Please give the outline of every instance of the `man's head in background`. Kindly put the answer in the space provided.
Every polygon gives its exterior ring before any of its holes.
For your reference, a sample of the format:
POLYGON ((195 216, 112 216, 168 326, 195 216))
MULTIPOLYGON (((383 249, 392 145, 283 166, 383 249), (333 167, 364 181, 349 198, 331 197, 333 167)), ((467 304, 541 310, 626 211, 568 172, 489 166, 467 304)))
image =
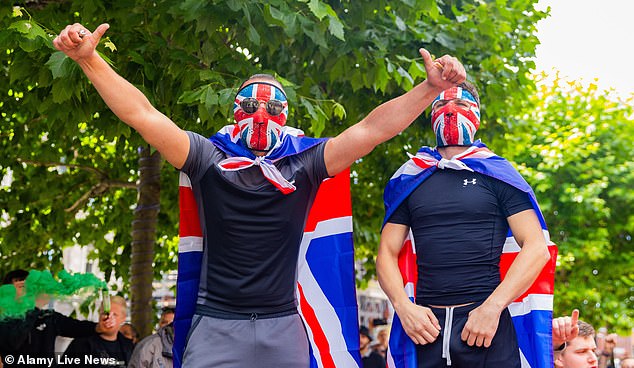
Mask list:
POLYGON ((100 308, 100 318, 98 324, 98 330, 101 331, 101 336, 107 340, 114 340, 125 321, 127 316, 127 302, 123 297, 117 296, 110 296, 110 311, 106 314, 103 309, 103 304, 100 308))
POLYGON ((8 284, 12 284, 16 289, 16 296, 20 296, 24 295, 25 291, 25 281, 29 274, 29 272, 25 270, 21 269, 17 269, 11 271, 4 276, 3 281, 3 285, 8 284))
POLYGON ((564 349, 560 351, 555 352, 555 368, 596 368, 598 363, 596 352, 595 331, 591 325, 582 321, 578 321, 579 331, 578 335, 570 341, 566 341, 564 349))
POLYGON ((159 328, 166 326, 174 320, 175 312, 174 308, 168 308, 163 308, 162 311, 159 322, 159 328))

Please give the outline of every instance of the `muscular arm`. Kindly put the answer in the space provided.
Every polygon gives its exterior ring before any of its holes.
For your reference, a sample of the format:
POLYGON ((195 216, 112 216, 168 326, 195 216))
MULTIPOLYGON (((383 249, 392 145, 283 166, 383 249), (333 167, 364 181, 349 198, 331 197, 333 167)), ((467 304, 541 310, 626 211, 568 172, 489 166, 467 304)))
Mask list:
POLYGON ((472 311, 462 333, 462 339, 470 345, 489 347, 497 329, 500 315, 506 307, 529 288, 551 257, 538 219, 533 209, 520 212, 507 218, 509 225, 518 244, 522 248, 511 265, 504 279, 482 305, 472 311))
POLYGON ((325 161, 329 175, 333 176, 349 166, 355 161, 369 153, 377 145, 393 137, 409 126, 431 103, 436 96, 446 89, 463 82, 466 75, 464 68, 454 57, 444 56, 436 60, 432 60, 431 56, 425 49, 420 49, 427 73, 427 79, 405 94, 384 103, 377 107, 361 121, 347 129, 343 133, 328 141, 325 150, 325 161))
POLYGON ((168 118, 151 105, 148 99, 135 87, 115 72, 98 54, 95 49, 100 39, 109 27, 107 24, 102 24, 92 34, 78 23, 66 27, 53 41, 54 46, 72 59, 76 61, 108 106, 121 120, 141 134, 145 141, 157 149, 167 161, 177 168, 181 168, 186 160, 189 149, 189 140, 187 134, 168 118), (83 30, 87 34, 82 38, 79 33, 83 30))
POLYGON ((433 342, 438 336, 440 329, 438 321, 429 308, 416 305, 409 298, 404 290, 402 277, 398 265, 398 257, 409 230, 408 226, 397 224, 387 223, 382 231, 376 264, 378 279, 382 288, 390 300, 397 314, 406 333, 417 344, 425 344, 433 342))

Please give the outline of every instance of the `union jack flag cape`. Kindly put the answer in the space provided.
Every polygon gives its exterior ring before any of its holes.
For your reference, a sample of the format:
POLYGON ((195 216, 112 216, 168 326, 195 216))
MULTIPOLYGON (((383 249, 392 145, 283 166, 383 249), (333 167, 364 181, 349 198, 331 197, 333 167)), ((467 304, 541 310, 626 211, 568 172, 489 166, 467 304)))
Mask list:
MULTIPOLYGON (((352 239, 352 215, 349 182, 349 171, 347 170, 332 178, 323 180, 309 214, 301 242, 297 269, 298 281, 296 292, 298 309, 306 327, 310 349, 310 368, 360 367, 358 317, 355 286, 354 255, 352 239)), ((173 350, 175 367, 181 367, 187 335, 196 306, 203 252, 203 241, 200 221, 189 178, 181 172, 179 193, 180 199, 180 218, 177 293, 177 300, 174 324, 175 332, 173 350)), ((286 127, 274 151, 267 157, 273 160, 302 152, 323 140, 302 137, 301 130, 286 127)), ((235 144, 232 125, 224 128, 211 138, 212 142, 230 157, 251 152, 235 144)))
MULTIPOLYGON (((553 368, 552 335, 552 316, 554 276, 557 248, 550 240, 547 228, 533 191, 523 178, 508 161, 489 150, 479 139, 469 149, 452 160, 455 164, 464 165, 476 172, 493 177, 509 184, 527 193, 540 222, 552 258, 541 272, 531 287, 508 307, 513 320, 517 335, 522 368, 553 368)), ((452 163, 444 162, 437 150, 424 146, 392 176, 385 190, 384 197, 386 212, 384 224, 408 195, 436 170, 444 165, 450 168, 452 163)), ((415 345, 405 332, 397 315, 394 314, 388 349, 387 366, 391 368, 418 368, 415 345)), ((399 264, 406 292, 414 302, 417 278, 417 270, 415 248, 411 232, 399 254, 399 264)), ((500 262, 500 272, 503 279, 520 249, 509 229, 500 262)))

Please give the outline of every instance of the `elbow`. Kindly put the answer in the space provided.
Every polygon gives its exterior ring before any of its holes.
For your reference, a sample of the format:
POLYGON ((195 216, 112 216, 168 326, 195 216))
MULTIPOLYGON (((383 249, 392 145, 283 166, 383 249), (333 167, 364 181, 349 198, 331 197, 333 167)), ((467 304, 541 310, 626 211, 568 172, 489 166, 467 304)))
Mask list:
POLYGON ((539 247, 540 251, 538 255, 540 263, 544 266, 551 260, 551 254, 549 250, 547 245, 543 244, 545 245, 539 247))

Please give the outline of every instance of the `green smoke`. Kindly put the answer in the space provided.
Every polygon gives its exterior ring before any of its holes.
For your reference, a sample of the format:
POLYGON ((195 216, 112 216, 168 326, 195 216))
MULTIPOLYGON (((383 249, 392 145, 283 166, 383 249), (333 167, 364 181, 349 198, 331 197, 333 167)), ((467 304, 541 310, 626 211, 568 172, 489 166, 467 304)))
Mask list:
POLYGON ((59 271, 56 280, 49 271, 45 271, 31 270, 25 281, 25 289, 26 293, 20 297, 16 297, 16 288, 11 284, 0 286, 0 320, 7 318, 23 318, 27 312, 35 307, 38 297, 47 296, 53 298, 63 298, 76 294, 79 290, 91 288, 95 290, 107 290, 107 284, 91 273, 79 274, 69 274, 66 270, 59 271))

